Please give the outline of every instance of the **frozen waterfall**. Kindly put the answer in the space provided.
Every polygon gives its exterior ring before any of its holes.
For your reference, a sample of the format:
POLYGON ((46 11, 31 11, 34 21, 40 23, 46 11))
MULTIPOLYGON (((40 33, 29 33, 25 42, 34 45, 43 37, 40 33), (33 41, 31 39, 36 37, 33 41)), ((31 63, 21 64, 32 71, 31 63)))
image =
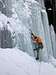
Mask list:
MULTIPOLYGON (((10 8, 10 5, 8 6, 10 10, 13 14, 11 14, 10 18, 6 16, 5 15, 9 15, 7 14, 4 15, 4 14, 0 13, 1 14, 0 17, 1 17, 0 19, 0 26, 1 24, 0 28, 0 32, 2 27, 2 31, 4 26, 2 25, 6 25, 9 32, 12 32, 8 34, 10 34, 10 40, 12 41, 13 45, 13 47, 19 48, 21 50, 28 53, 30 55, 34 57, 34 54, 36 58, 36 53, 34 53, 33 48, 31 37, 31 32, 30 32, 31 30, 34 34, 43 38, 43 43, 44 47, 41 51, 40 49, 40 57, 39 55, 40 59, 40 60, 47 61, 48 61, 49 58, 50 60, 50 56, 53 56, 53 53, 55 57, 55 52, 54 43, 53 39, 56 39, 52 37, 51 39, 51 36, 53 36, 51 32, 52 31, 53 31, 52 27, 50 31, 49 28, 49 26, 47 14, 46 10, 42 8, 38 2, 34 0, 11 0, 11 6, 10 8), (3 19, 2 16, 4 17, 3 19), (7 23, 8 21, 8 25, 7 23)), ((8 36, 7 39, 4 41, 9 41, 8 38, 8 36)), ((6 9, 8 9, 7 7, 6 5, 6 9)), ((7 36, 7 33, 5 33, 6 35, 7 36)), ((0 41, 1 42, 1 38, 0 41)), ((9 0, 8 1, 10 2, 9 0)), ((0 44, 1 46, 1 43, 0 44)))

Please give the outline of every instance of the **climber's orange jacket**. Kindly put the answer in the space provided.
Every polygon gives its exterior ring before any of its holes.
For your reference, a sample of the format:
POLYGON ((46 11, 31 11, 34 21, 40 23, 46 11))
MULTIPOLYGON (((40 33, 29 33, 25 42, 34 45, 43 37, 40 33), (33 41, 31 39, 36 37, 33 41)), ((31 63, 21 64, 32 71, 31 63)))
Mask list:
POLYGON ((38 36, 37 36, 33 34, 32 37, 33 42, 37 44, 43 44, 43 40, 42 37, 38 36))

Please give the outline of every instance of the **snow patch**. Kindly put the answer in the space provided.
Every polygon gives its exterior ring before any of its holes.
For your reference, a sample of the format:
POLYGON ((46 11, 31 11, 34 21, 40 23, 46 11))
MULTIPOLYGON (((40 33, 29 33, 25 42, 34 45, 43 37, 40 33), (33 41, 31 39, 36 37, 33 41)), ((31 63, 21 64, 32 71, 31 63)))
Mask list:
POLYGON ((35 59, 31 57, 27 54, 23 52, 18 49, 14 48, 16 49, 0 49, 0 74, 3 75, 56 75, 56 68, 49 63, 39 62, 35 60, 35 59))

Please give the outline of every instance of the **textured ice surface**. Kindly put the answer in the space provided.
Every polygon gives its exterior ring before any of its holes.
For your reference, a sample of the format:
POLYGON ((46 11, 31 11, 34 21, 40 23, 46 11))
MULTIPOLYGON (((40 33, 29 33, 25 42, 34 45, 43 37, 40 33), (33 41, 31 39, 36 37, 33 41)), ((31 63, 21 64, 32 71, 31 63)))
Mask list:
POLYGON ((54 29, 52 25, 51 24, 50 29, 51 40, 53 52, 53 55, 56 59, 56 42, 54 29))
POLYGON ((38 7, 39 3, 38 3, 34 0, 14 0, 16 1, 12 0, 12 10, 13 14, 11 18, 6 17, 4 14, 0 13, 1 14, 0 17, 0 25, 1 23, 0 28, 4 27, 2 26, 4 25, 8 27, 8 30, 10 30, 13 41, 14 41, 13 46, 14 47, 16 47, 24 51, 25 52, 26 52, 32 56, 34 56, 34 54, 31 42, 31 38, 30 31, 33 31, 33 33, 42 37, 43 38, 43 42, 44 46, 43 50, 40 51, 40 59, 46 61, 48 61, 49 57, 49 56, 53 56, 53 53, 51 40, 49 28, 47 14, 45 9, 42 9, 39 5, 38 7), (9 23, 11 24, 7 24, 7 21, 11 22, 9 23), (48 34, 48 38, 47 36, 48 34))

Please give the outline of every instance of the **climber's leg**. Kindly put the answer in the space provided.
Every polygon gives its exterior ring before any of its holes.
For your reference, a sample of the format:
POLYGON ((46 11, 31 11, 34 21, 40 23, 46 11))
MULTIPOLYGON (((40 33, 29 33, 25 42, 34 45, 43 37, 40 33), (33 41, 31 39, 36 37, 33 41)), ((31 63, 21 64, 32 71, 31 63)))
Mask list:
POLYGON ((37 55, 36 60, 39 60, 39 49, 37 49, 37 55))

